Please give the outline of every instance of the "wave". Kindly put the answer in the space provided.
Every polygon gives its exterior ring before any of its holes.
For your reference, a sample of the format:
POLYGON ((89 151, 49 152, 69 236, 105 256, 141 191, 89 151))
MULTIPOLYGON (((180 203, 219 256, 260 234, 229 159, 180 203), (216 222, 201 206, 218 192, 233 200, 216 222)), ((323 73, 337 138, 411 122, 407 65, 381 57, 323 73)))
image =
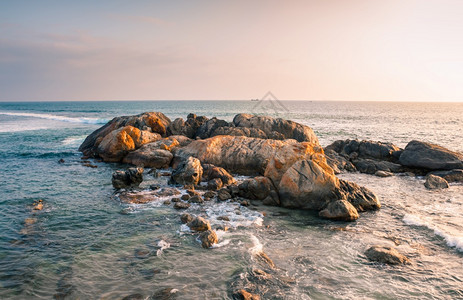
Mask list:
POLYGON ((463 236, 453 235, 443 230, 437 226, 426 220, 424 220, 418 216, 410 214, 406 214, 403 218, 404 223, 408 225, 415 226, 425 227, 431 230, 438 236, 442 237, 446 242, 449 247, 454 247, 458 252, 463 252, 463 236))
POLYGON ((74 145, 79 144, 83 142, 86 136, 87 135, 84 135, 80 136, 72 136, 68 137, 61 141, 62 144, 67 146, 72 145, 74 145))
POLYGON ((24 117, 29 117, 45 119, 58 121, 74 123, 93 124, 104 124, 108 122, 110 120, 106 119, 100 118, 95 118, 81 117, 81 118, 61 116, 59 115, 48 114, 28 113, 26 113, 4 112, 0 111, 0 114, 4 115, 24 117))

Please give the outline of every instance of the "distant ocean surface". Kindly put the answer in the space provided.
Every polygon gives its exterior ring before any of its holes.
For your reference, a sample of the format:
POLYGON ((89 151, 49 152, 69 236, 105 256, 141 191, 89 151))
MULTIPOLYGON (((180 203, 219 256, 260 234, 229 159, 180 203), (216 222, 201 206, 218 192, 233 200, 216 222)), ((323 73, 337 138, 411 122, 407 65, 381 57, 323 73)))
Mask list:
MULTIPOLYGON (((167 294, 178 299, 230 299, 230 286, 248 283, 256 284, 275 299, 463 299, 463 184, 453 184, 445 191, 428 191, 423 187, 424 179, 406 176, 383 178, 362 174, 341 174, 340 177, 368 187, 378 195, 383 206, 380 211, 364 213, 357 222, 347 224, 321 220, 312 212, 267 207, 247 208, 225 203, 189 208, 192 213, 204 213, 211 219, 226 214, 231 216, 233 229, 220 235, 219 247, 204 251, 193 237, 182 230, 179 220, 179 212, 161 203, 166 199, 144 205, 122 204, 114 199, 111 178, 112 172, 127 166, 91 161, 99 168, 88 168, 83 165, 77 149, 86 136, 116 116, 137 114, 147 111, 160 111, 172 119, 193 113, 231 121, 236 113, 257 113, 293 120, 312 127, 324 147, 337 139, 364 139, 394 143, 401 148, 414 139, 436 143, 455 151, 463 152, 463 103, 328 102, 310 101, 147 101, 115 102, 58 102, 0 103, 0 299, 122 299, 128 295, 133 299, 158 298, 167 294), (373 264, 364 259, 364 250, 374 244, 393 245, 410 257, 413 263, 409 266, 391 267, 373 264), (275 263, 272 278, 255 282, 245 276, 251 268, 263 268, 250 254, 261 247, 275 263), (44 199, 44 211, 33 212, 30 205, 38 199, 44 199)), ((160 179, 148 178, 152 183, 160 179)))

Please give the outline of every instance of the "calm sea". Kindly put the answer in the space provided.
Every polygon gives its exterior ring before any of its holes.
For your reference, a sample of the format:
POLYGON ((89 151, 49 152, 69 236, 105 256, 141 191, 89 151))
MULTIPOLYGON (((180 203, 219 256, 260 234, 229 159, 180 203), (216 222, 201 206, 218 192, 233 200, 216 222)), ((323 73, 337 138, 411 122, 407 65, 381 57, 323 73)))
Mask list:
MULTIPOLYGON (((380 211, 364 213, 357 222, 348 224, 321 220, 312 212, 257 206, 241 207, 233 203, 210 204, 190 207, 189 212, 206 216, 217 225, 216 216, 227 215, 231 220, 231 230, 220 233, 219 247, 203 250, 195 238, 181 227, 178 211, 162 204, 165 199, 142 205, 122 204, 114 199, 111 178, 112 171, 126 166, 93 162, 99 168, 87 168, 82 163, 77 148, 86 136, 115 116, 136 114, 148 111, 161 111, 171 118, 184 117, 190 112, 231 121, 236 113, 260 113, 294 120, 312 127, 324 146, 338 139, 357 138, 392 142, 401 147, 413 139, 429 141, 463 153, 463 103, 294 102, 206 101, 136 101, 132 102, 94 102, 0 103, 0 299, 121 299, 130 295, 134 299, 156 298, 166 293, 179 299, 228 299, 232 289, 253 285, 267 299, 463 299, 463 184, 452 184, 448 190, 435 192, 424 189, 424 179, 404 176, 380 178, 363 174, 343 174, 339 176, 368 187, 378 195, 383 206, 380 211), (362 253, 372 244, 392 245, 408 255, 413 262, 411 266, 391 267, 369 263, 362 253), (262 248, 273 260, 277 268, 271 270, 254 257, 253 252, 262 248), (247 275, 255 268, 266 270, 272 277, 258 280, 247 275), (44 210, 33 212, 30 205, 38 199, 44 199, 44 210)), ((164 179, 147 177, 145 185, 159 181, 164 179)))

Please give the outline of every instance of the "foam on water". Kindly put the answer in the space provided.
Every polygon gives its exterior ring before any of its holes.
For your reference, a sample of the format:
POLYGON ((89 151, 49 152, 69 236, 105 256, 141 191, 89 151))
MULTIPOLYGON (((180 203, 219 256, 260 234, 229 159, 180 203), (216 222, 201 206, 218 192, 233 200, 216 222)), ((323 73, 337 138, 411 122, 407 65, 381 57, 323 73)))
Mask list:
POLYGON ((263 222, 263 216, 260 212, 253 211, 236 203, 226 201, 209 206, 206 210, 206 213, 212 224, 223 224, 224 221, 216 219, 221 216, 227 216, 230 221, 225 222, 234 228, 241 227, 262 226, 263 222))
POLYGON ((424 218, 417 215, 410 214, 406 214, 403 218, 404 223, 408 225, 415 226, 425 227, 433 231, 437 235, 443 238, 448 246, 456 248, 456 251, 463 252, 463 235, 452 234, 441 228, 437 225, 433 224, 432 221, 429 221, 424 218))
POLYGON ((0 114, 5 115, 23 117, 29 117, 45 119, 58 121, 75 123, 92 124, 104 124, 108 122, 110 120, 98 118, 81 117, 81 118, 61 116, 60 115, 46 114, 30 113, 26 113, 20 112, 22 113, 10 112, 0 111, 0 114))
POLYGON ((66 146, 75 145, 79 145, 83 142, 86 137, 85 135, 81 135, 79 136, 72 136, 68 137, 61 141, 62 144, 66 146))
POLYGON ((167 242, 163 240, 160 240, 157 244, 158 247, 161 247, 157 250, 156 255, 159 256, 160 256, 165 249, 170 248, 170 243, 167 242))

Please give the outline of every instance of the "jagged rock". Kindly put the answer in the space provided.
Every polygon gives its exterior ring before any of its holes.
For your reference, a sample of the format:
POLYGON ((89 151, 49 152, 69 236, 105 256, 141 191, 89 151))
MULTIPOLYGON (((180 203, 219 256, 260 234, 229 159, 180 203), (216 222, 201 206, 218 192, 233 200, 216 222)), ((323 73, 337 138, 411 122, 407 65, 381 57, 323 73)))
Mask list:
POLYGON ((180 147, 180 143, 179 142, 175 137, 171 136, 168 136, 170 137, 160 139, 160 140, 150 143, 144 146, 149 146, 151 150, 155 150, 157 149, 171 151, 175 149, 176 147, 180 147))
POLYGON ((130 187, 137 186, 143 181, 143 173, 144 169, 142 168, 129 168, 125 171, 119 171, 121 170, 115 171, 112 175, 112 183, 114 187, 114 188, 118 189, 130 187))
POLYGON ((96 150, 96 154, 102 158, 107 162, 119 162, 130 152, 140 147, 145 144, 158 140, 162 137, 158 134, 142 130, 132 126, 126 126, 111 132, 104 137, 99 144, 96 150))
POLYGON ((428 174, 426 177, 425 186, 428 189, 440 189, 449 188, 449 185, 447 181, 443 178, 432 174, 428 174))
POLYGON ((238 186, 240 196, 252 200, 263 200, 264 205, 272 205, 276 206, 280 204, 278 192, 272 182, 268 177, 260 176, 256 176, 258 177, 251 178, 244 181, 238 186))
POLYGON ((207 184, 207 189, 212 190, 217 190, 221 188, 222 188, 223 184, 221 179, 219 178, 215 178, 210 180, 209 180, 207 184))
POLYGON ((334 220, 348 221, 352 221, 357 220, 359 216, 357 211, 354 206, 347 201, 343 200, 338 200, 329 203, 326 208, 320 211, 319 214, 321 217, 334 220))
POLYGON ((157 146, 150 144, 146 144, 137 150, 129 153, 128 155, 124 157, 123 162, 131 164, 138 166, 156 168, 168 168, 173 158, 173 154, 167 150, 160 150, 157 146))
POLYGON ((185 224, 186 224, 192 221, 194 218, 191 214, 185 213, 183 214, 182 214, 180 218, 182 223, 185 224))
POLYGON ((237 182, 236 181, 230 173, 228 172, 223 168, 215 166, 211 164, 202 164, 203 170, 203 178, 207 181, 218 178, 225 185, 233 184, 237 182))
POLYGON ((89 135, 81 145, 79 149, 85 156, 94 157, 99 155, 97 149, 102 140, 113 131, 123 127, 130 126, 134 127, 140 130, 148 131, 143 129, 149 129, 152 133, 156 133, 162 136, 166 135, 166 128, 170 123, 170 119, 160 112, 149 112, 138 115, 117 117, 106 124, 89 135))
POLYGON ((343 155, 350 156, 354 153, 353 157, 368 158, 395 161, 396 159, 396 152, 402 150, 396 146, 391 143, 385 143, 372 141, 362 140, 363 141, 355 140, 348 140, 338 140, 334 142, 330 145, 325 148, 325 151, 332 150, 339 154, 343 155))
POLYGON ((198 117, 194 114, 189 114, 186 123, 182 118, 178 118, 173 121, 168 127, 168 131, 173 135, 183 135, 189 138, 196 138, 196 132, 201 125, 205 123, 208 119, 204 116, 198 117))
POLYGON ((463 170, 461 169, 453 169, 455 170, 443 171, 434 171, 430 173, 432 174, 443 178, 448 182, 463 182, 463 170))
POLYGON ((335 174, 339 174, 343 171, 341 170, 346 170, 350 172, 354 172, 357 171, 357 170, 353 164, 347 159, 343 156, 331 149, 326 149, 325 147, 325 153, 327 164, 334 170, 335 174))
POLYGON ((310 142, 314 144, 319 145, 318 139, 310 127, 292 121, 279 118, 273 118, 265 116, 261 116, 246 114, 239 114, 234 117, 233 122, 236 127, 241 127, 258 129, 264 132, 267 136, 267 138, 288 139, 294 139, 300 142, 310 142))
POLYGON ((240 136, 244 136, 265 139, 269 137, 261 130, 256 128, 234 127, 229 126, 231 127, 220 127, 216 129, 211 133, 211 137, 214 136, 221 135, 240 136))
POLYGON ((205 139, 211 137, 216 129, 218 128, 225 127, 229 127, 229 123, 223 120, 218 119, 215 117, 212 118, 204 122, 198 129, 196 133, 196 136, 202 139, 205 139))
POLYGON ((203 170, 200 161, 196 158, 190 156, 181 163, 178 166, 172 173, 172 180, 179 184, 197 184, 201 181, 203 170))
POLYGON ((381 263, 389 264, 393 265, 402 264, 409 264, 410 262, 408 258, 402 254, 398 252, 395 248, 376 245, 369 248, 365 253, 365 254, 369 260, 381 263))
POLYGON ((378 161, 370 159, 357 159, 352 161, 352 162, 358 171, 362 173, 370 174, 374 174, 378 171, 382 171, 392 173, 396 173, 401 172, 405 169, 399 164, 387 161, 378 161))
POLYGON ((203 196, 205 197, 203 198, 212 198, 217 194, 212 191, 208 191, 206 192, 205 192, 203 196))
POLYGON ((242 289, 235 291, 233 294, 233 299, 240 300, 260 300, 260 296, 255 294, 250 293, 243 289, 242 289))
MULTIPOLYGON (((186 209, 190 207, 191 205, 191 204, 183 202, 175 202, 174 207, 176 209, 186 209)), ((172 200, 174 203, 173 199, 172 200)))
POLYGON ((381 205, 376 195, 371 191, 364 187, 362 187, 353 182, 349 182, 341 179, 339 179, 339 187, 336 192, 338 194, 338 198, 346 200, 352 204, 356 209, 357 211, 362 212, 372 210, 377 210, 381 208, 381 205))
POLYGON ((208 230, 203 232, 202 232, 199 237, 200 240, 203 248, 209 248, 214 244, 218 243, 218 238, 216 232, 213 230, 208 230))
POLYGON ((228 191, 227 189, 223 188, 218 191, 217 196, 218 200, 223 201, 225 201, 232 198, 232 197, 228 191))
POLYGON ((414 140, 414 141, 409 142, 400 156, 399 160, 402 165, 411 167, 422 168, 432 170, 442 170, 463 169, 463 155, 459 153, 451 151, 441 146, 424 142, 414 140))
POLYGON ((211 228, 209 221, 208 221, 201 217, 197 216, 198 217, 194 217, 192 221, 191 221, 187 224, 188 226, 191 230, 200 232, 210 230, 211 228))
MULTIPOLYGON (((291 157, 298 158, 315 156, 315 154, 319 154, 318 159, 324 160, 323 150, 320 146, 309 143, 299 143, 293 139, 283 141, 252 138, 241 136, 216 136, 205 140, 195 140, 187 146, 178 150, 175 155, 178 160, 184 160, 191 156, 198 158, 201 162, 218 166, 230 171, 245 175, 263 175, 266 171, 267 165, 273 157, 276 161, 274 170, 279 170, 287 165, 282 166, 281 159, 285 158, 285 162, 289 163, 294 161, 291 157)), ((271 178, 275 176, 265 174, 266 176, 271 178)))

